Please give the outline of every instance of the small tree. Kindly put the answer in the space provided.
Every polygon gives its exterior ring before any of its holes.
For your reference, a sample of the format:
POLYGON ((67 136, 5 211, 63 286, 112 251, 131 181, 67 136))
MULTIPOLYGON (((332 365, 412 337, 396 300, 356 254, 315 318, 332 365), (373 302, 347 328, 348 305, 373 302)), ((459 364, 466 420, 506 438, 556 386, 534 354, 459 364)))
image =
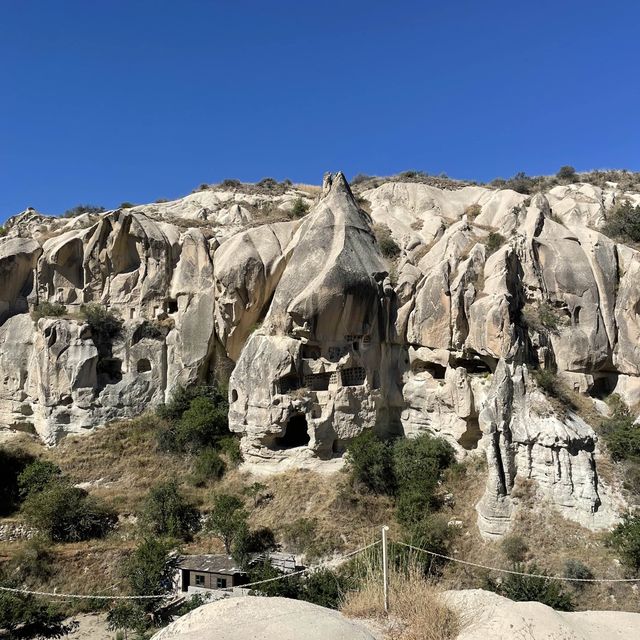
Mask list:
POLYGON ((183 497, 175 481, 168 481, 157 485, 152 488, 145 500, 142 512, 142 520, 144 524, 152 534, 160 536, 169 536, 174 538, 189 539, 199 526, 199 511, 183 497))
POLYGON ((634 207, 629 201, 625 201, 612 212, 607 215, 606 223, 603 228, 604 233, 610 236, 620 238, 627 241, 640 242, 640 204, 634 207))
POLYGON ((339 573, 328 569, 321 569, 311 572, 306 579, 302 582, 302 587, 299 598, 326 608, 338 609, 342 603, 346 593, 352 585, 350 581, 339 573))
POLYGON ((569 165, 565 165, 560 168, 557 173, 556 177, 561 180, 573 180, 576 176, 576 171, 574 167, 569 165))
POLYGON ((262 493, 267 490, 267 486, 259 482, 255 482, 250 485, 244 489, 244 493, 252 498, 254 508, 257 508, 262 493))
MULTIPOLYGON (((57 605, 37 599, 31 595, 17 594, 9 592, 0 592, 0 628, 4 631, 3 636, 9 640, 27 640, 31 638, 59 638, 71 632, 78 626, 76 622, 65 622, 66 615, 57 605)), ((20 586, 3 580, 3 586, 12 587, 20 586)))
POLYGON ((501 543, 502 550, 507 559, 514 564, 524 562, 528 550, 528 546, 522 536, 516 535, 509 535, 504 538, 501 543))
POLYGON ((66 307, 64 305, 57 303, 52 303, 45 300, 37 304, 34 308, 31 314, 33 320, 37 321, 42 318, 47 317, 61 317, 65 315, 67 311, 66 307))
POLYGON ((85 317, 90 328, 97 348, 100 350, 100 345, 110 344, 121 334, 123 326, 123 320, 105 307, 96 303, 90 303, 81 306, 81 312, 85 317))
POLYGON ((380 439, 373 431, 367 430, 362 433, 352 440, 347 449, 346 459, 352 475, 353 479, 375 493, 391 495, 395 490, 395 482, 392 465, 391 444, 380 439))
POLYGON ((137 637, 144 637, 144 633, 148 626, 148 620, 143 607, 139 604, 126 601, 115 605, 107 614, 107 629, 110 631, 124 631, 124 638, 127 639, 127 632, 131 631, 135 633, 137 637))
POLYGON ((611 534, 608 542, 621 553, 626 564, 636 570, 640 570, 640 516, 634 515, 626 514, 620 524, 618 524, 611 534))
POLYGON ((247 527, 247 514, 244 508, 244 503, 238 497, 228 494, 219 494, 214 497, 213 507, 207 522, 207 529, 222 541, 227 554, 231 553, 234 540, 237 536, 245 531, 247 527))
POLYGON ((491 255, 496 252, 499 248, 503 246, 506 240, 500 233, 494 232, 490 232, 487 238, 486 245, 485 244, 487 256, 491 255))
POLYGON ((583 580, 592 580, 594 576, 593 572, 587 565, 580 561, 575 559, 569 559, 565 561, 564 570, 564 576, 567 578, 578 581, 571 583, 575 588, 581 590, 587 583, 583 580))
POLYGON ((81 488, 75 487, 63 481, 54 483, 42 490, 29 494, 23 505, 23 510, 27 523, 36 528, 44 535, 52 540, 61 542, 78 541, 102 537, 113 527, 117 520, 117 514, 81 488))
POLYGON ((601 427, 601 431, 608 450, 614 461, 618 462, 627 459, 640 458, 640 426, 635 423, 635 419, 625 404, 618 397, 613 407, 613 414, 610 418, 603 420, 601 427))
POLYGON ((96 214, 103 213, 106 209, 103 207, 90 204, 80 204, 76 206, 65 211, 62 215, 62 217, 67 218, 75 217, 84 214, 96 214))
POLYGON ((176 427, 176 442, 179 450, 186 451, 200 450, 204 447, 215 445, 221 437, 229 433, 227 406, 216 406, 209 397, 197 397, 192 400, 189 407, 184 413, 176 427))
POLYGON ((291 212, 292 217, 296 218, 300 218, 304 216, 308 213, 309 209, 309 204, 304 201, 300 196, 294 202, 292 207, 291 212))
POLYGON ((381 252, 383 256, 389 259, 394 259, 401 253, 401 249, 392 236, 390 228, 384 224, 378 224, 373 227, 374 234, 381 252))
POLYGON ((23 470, 33 461, 33 457, 25 452, 21 451, 16 451, 0 448, 0 516, 8 515, 17 510, 23 497, 20 492, 18 479, 23 470))
POLYGON ((212 480, 218 480, 224 475, 226 468, 225 463, 216 450, 211 447, 207 447, 200 452, 193 465, 192 481, 195 486, 203 486, 212 480))
POLYGON ((21 497, 26 498, 29 494, 40 492, 61 478, 61 469, 55 464, 49 461, 43 460, 36 460, 30 464, 22 471, 18 477, 18 484, 21 497))
POLYGON ((124 564, 123 569, 123 574, 129 585, 132 595, 143 595, 158 596, 158 600, 151 598, 141 601, 141 605, 147 612, 155 609, 164 596, 171 593, 177 558, 170 556, 170 544, 152 537, 148 537, 141 542, 124 564))

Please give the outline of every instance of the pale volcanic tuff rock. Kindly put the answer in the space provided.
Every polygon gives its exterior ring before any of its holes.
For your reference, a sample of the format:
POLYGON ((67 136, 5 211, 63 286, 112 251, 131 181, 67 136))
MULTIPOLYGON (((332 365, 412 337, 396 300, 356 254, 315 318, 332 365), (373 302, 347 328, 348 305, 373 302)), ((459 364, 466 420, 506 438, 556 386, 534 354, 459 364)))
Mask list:
POLYGON ((519 503, 512 495, 521 480, 531 480, 541 499, 555 505, 566 516, 594 529, 614 523, 616 499, 598 476, 598 439, 589 425, 570 411, 559 413, 534 383, 531 369, 552 366, 578 392, 599 396, 615 390, 632 406, 640 400, 640 325, 639 252, 614 242, 598 231, 611 207, 623 197, 640 203, 640 194, 620 192, 616 185, 571 184, 530 197, 511 191, 467 185, 451 190, 393 179, 359 194, 370 215, 357 204, 343 174, 328 175, 318 199, 305 218, 285 220, 297 197, 311 203, 308 192, 281 185, 273 191, 255 185, 201 190, 182 199, 66 219, 49 218, 30 209, 10 220, 0 244, 0 425, 35 431, 51 445, 66 433, 86 431, 107 420, 134 415, 166 398, 176 386, 196 383, 229 372, 230 427, 241 435, 246 464, 264 472, 301 465, 325 468, 328 460, 338 461, 349 441, 364 429, 410 437, 426 431, 448 439, 460 455, 484 455, 488 461, 487 487, 478 509, 480 530, 489 537, 506 532, 519 503), (82 303, 101 303, 121 316, 125 326, 104 356, 78 311, 82 303), (394 266, 381 255, 373 225, 387 224, 402 253, 394 266), (66 316, 32 321, 28 308, 44 300, 66 305, 66 316), (540 320, 540 308, 555 318, 551 327, 540 320), (259 225, 264 217, 282 221, 259 225))

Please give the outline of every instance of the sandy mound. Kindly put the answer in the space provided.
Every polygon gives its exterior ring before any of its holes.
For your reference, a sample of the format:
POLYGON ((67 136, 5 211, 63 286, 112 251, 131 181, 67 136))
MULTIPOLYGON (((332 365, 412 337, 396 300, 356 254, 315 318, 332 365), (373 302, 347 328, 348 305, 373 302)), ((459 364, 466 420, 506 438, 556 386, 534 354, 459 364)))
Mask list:
POLYGON ((171 639, 192 640, 282 640, 375 640, 373 636, 363 627, 345 618, 338 612, 305 602, 283 598, 251 597, 225 599, 202 606, 177 620, 157 633, 152 640, 167 640, 171 639))
POLYGON ((515 602, 494 593, 481 590, 447 591, 446 598, 448 603, 459 611, 468 625, 460 635, 458 640, 511 640, 515 638, 529 638, 533 640, 611 640, 636 637, 640 628, 640 614, 624 612, 606 611, 560 612, 538 602, 515 602))

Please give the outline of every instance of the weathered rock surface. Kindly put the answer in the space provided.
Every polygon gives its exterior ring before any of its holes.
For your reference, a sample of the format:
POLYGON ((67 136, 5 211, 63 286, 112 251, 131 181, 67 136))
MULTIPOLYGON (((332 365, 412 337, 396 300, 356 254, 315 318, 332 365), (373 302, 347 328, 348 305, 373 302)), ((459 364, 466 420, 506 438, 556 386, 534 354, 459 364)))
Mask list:
POLYGON ((375 640, 373 635, 363 626, 342 616, 339 612, 306 602, 278 597, 271 598, 255 596, 228 598, 204 605, 181 617, 154 635, 152 640, 194 640, 198 639, 235 640, 298 640, 302 638, 308 640, 375 640))
POLYGON ((297 198, 313 203, 307 191, 281 185, 274 191, 248 186, 205 189, 178 200, 65 219, 46 217, 30 209, 7 221, 7 236, 0 238, 0 427, 35 431, 50 445, 68 433, 87 432, 107 420, 134 415, 166 399, 175 387, 215 378, 229 379, 230 428, 241 435, 246 463, 264 472, 289 466, 336 464, 351 439, 367 428, 388 435, 438 434, 451 442, 460 456, 487 456, 487 488, 478 508, 480 530, 489 537, 505 533, 519 504, 511 494, 521 481, 531 482, 541 500, 556 506, 566 516, 592 529, 610 526, 616 519, 616 498, 599 477, 597 436, 584 418, 549 401, 534 381, 533 370, 549 367, 578 392, 595 399, 616 391, 633 407, 640 399, 640 253, 599 232, 609 209, 623 197, 640 203, 640 194, 621 193, 613 182, 603 189, 586 183, 561 186, 534 196, 476 186, 451 189, 392 180, 354 196, 342 174, 329 175, 308 214, 299 220, 289 214, 297 198), (123 319, 123 331, 104 353, 79 310, 87 303, 103 305, 123 319), (384 258, 375 225, 386 225, 401 254, 394 261, 384 258), (65 305, 63 316, 34 321, 29 313, 44 302, 65 305))
POLYGON ((640 614, 620 611, 593 611, 561 612, 538 602, 515 602, 497 594, 482 590, 445 591, 444 597, 447 603, 459 612, 465 629, 458 635, 458 640, 484 640, 489 637, 498 640, 511 640, 515 638, 529 638, 533 640, 556 640, 561 638, 569 640, 604 640, 623 639, 635 637, 640 623, 640 614))

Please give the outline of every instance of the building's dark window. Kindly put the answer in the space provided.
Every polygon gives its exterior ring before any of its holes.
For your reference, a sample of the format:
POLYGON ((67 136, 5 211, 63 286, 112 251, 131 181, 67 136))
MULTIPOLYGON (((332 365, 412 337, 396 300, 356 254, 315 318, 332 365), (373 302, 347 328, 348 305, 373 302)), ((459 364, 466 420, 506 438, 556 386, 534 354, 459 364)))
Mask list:
POLYGON ((226 588, 227 584, 227 580, 224 578, 217 578, 217 588, 226 588))
POLYGON ((203 575, 196 574, 195 577, 195 582, 196 586, 204 586, 205 582, 205 576, 203 575))

